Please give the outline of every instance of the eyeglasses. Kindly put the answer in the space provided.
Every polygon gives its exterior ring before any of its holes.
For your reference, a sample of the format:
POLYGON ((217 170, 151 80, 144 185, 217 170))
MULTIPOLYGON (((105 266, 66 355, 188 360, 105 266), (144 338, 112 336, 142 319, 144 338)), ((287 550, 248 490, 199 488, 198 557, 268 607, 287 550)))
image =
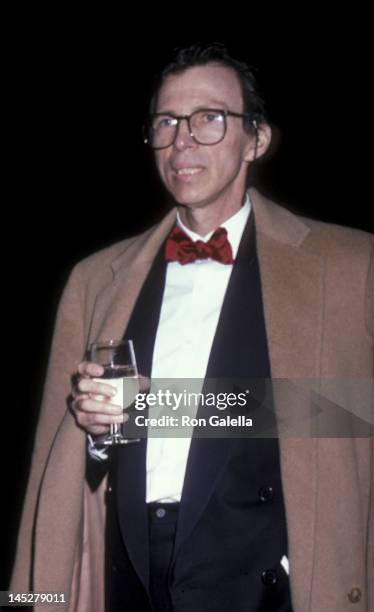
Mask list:
POLYGON ((166 113, 156 113, 150 116, 148 121, 143 128, 144 139, 144 143, 148 144, 154 149, 164 149, 174 144, 177 136, 180 121, 186 120, 190 136, 199 144, 204 145, 213 145, 222 141, 225 136, 227 129, 227 117, 244 118, 249 119, 253 128, 257 129, 257 123, 249 113, 238 113, 230 111, 215 109, 200 109, 189 115, 184 115, 178 116, 166 113))

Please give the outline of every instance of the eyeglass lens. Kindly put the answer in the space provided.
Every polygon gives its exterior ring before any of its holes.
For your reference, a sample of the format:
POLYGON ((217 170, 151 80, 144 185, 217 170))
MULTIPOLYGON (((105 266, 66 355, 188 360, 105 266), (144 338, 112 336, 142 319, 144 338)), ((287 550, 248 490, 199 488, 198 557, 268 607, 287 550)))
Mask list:
MULTIPOLYGON (((224 136, 226 127, 225 122, 225 117, 222 112, 211 110, 202 110, 191 114, 189 118, 189 128, 192 135, 197 142, 201 144, 214 144, 220 141, 224 136)), ((160 148, 169 146, 174 142, 179 124, 182 119, 165 114, 166 115, 157 115, 152 118, 149 131, 149 140, 151 145, 155 148, 160 148)))

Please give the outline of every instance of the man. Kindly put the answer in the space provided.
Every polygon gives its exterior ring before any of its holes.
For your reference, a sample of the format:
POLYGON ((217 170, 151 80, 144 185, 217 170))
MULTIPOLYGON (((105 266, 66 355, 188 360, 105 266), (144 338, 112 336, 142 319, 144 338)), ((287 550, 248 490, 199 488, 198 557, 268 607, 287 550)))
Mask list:
MULTIPOLYGON (((304 436, 258 439, 235 438, 147 440, 126 446, 113 454, 108 477, 92 487, 85 478, 85 431, 94 436, 107 433, 109 424, 123 421, 121 411, 110 402, 110 388, 91 379, 103 371, 81 359, 89 342, 126 336, 134 339, 140 372, 152 378, 358 379, 366 382, 373 374, 374 299, 373 238, 364 233, 298 218, 245 187, 248 166, 268 149, 271 135, 251 73, 219 47, 185 49, 164 72, 152 103, 146 138, 153 148, 160 177, 178 206, 159 225, 137 237, 118 244, 83 261, 74 269, 60 306, 11 588, 67 592, 72 610, 104 610, 104 570, 108 610, 221 610, 341 612, 352 609, 369 611, 374 601, 368 578, 373 568, 373 444, 368 437, 323 438, 304 436), (70 392, 70 378, 78 363, 79 378, 72 406, 79 429, 64 404, 70 392)), ((287 386, 274 395, 279 428, 291 412, 311 416, 308 393, 292 393, 287 386)), ((336 397, 350 410, 356 408, 356 399, 338 388, 336 397)), ((94 459, 88 459, 88 470, 95 472, 94 459)))

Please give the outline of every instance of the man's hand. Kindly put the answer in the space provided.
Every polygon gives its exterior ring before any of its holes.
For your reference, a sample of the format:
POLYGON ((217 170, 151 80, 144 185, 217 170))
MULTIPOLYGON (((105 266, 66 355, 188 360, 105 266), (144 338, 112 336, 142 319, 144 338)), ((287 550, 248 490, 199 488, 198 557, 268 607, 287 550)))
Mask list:
POLYGON ((94 435, 102 435, 108 433, 111 424, 119 424, 128 421, 128 415, 124 413, 122 406, 115 403, 116 388, 108 382, 99 382, 93 378, 102 376, 104 372, 104 368, 100 365, 84 361, 78 365, 78 373, 73 377, 77 381, 73 384, 72 395, 71 410, 76 420, 78 426, 82 428, 88 433, 94 435))
MULTIPOLYGON (((120 424, 126 422, 129 418, 127 414, 123 412, 123 407, 116 403, 116 388, 110 384, 110 380, 104 378, 102 382, 93 379, 99 378, 103 375, 104 369, 101 365, 85 361, 78 364, 78 371, 73 377, 74 381, 72 391, 72 399, 70 407, 78 425, 88 433, 95 436, 107 434, 111 424, 120 424)), ((143 392, 147 392, 150 387, 150 379, 144 376, 138 375, 139 389, 143 392)))

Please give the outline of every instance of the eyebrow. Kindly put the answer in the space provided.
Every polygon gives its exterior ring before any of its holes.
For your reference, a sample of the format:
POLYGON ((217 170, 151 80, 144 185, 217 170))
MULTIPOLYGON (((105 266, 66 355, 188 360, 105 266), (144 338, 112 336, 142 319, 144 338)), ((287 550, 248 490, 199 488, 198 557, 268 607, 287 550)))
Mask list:
MULTIPOLYGON (((211 99, 210 101, 205 104, 201 104, 194 107, 190 114, 199 110, 208 109, 225 110, 229 110, 229 105, 221 100, 215 100, 211 99)), ((172 110, 157 110, 155 114, 161 114, 176 115, 177 113, 172 110)))

